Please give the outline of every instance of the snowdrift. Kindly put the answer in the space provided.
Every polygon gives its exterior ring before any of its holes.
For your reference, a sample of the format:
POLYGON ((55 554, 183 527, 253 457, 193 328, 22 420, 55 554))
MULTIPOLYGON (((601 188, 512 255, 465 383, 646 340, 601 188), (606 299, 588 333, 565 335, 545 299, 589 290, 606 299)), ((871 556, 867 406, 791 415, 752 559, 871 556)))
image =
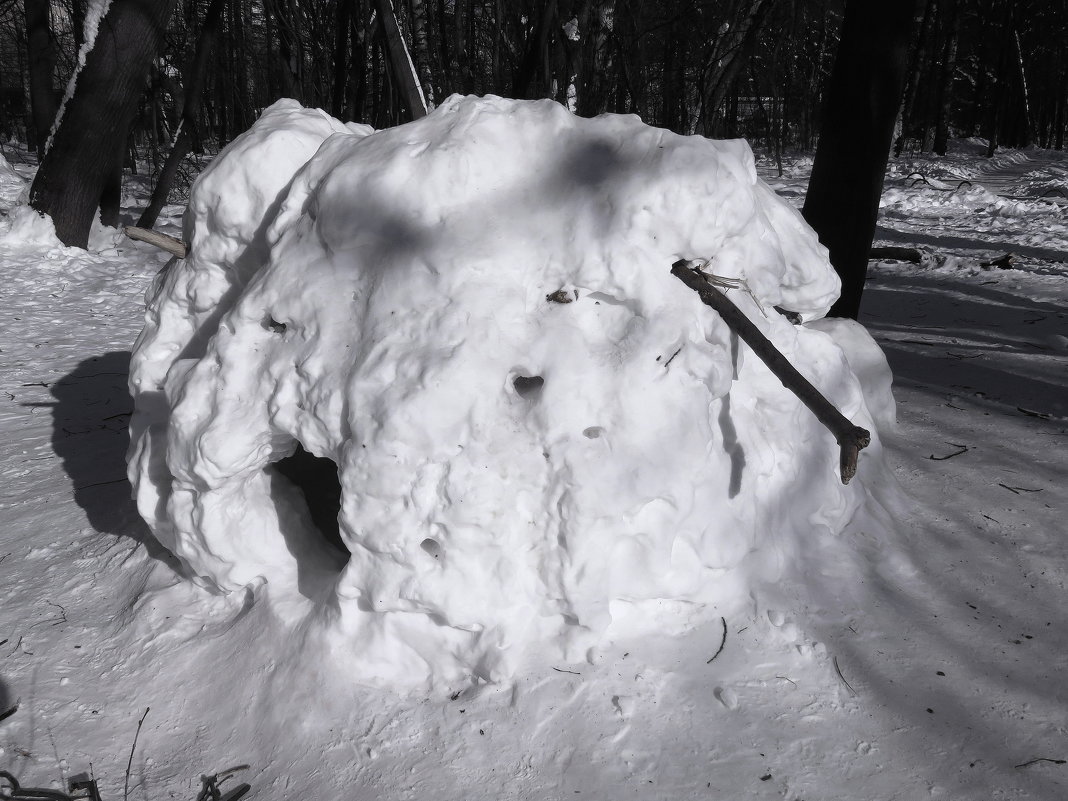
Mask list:
POLYGON ((139 508, 158 538, 207 586, 224 592, 245 588, 311 642, 327 647, 355 681, 393 685, 507 675, 530 646, 543 661, 581 658, 595 643, 673 621, 680 626, 748 604, 758 584, 784 576, 810 538, 838 534, 871 499, 866 483, 882 471, 877 431, 894 417, 886 360, 860 326, 821 319, 840 288, 823 249, 799 216, 758 179, 746 144, 677 136, 624 115, 579 119, 555 103, 454 97, 419 122, 376 133, 281 100, 219 157, 195 183, 185 221, 189 258, 170 264, 150 291, 145 327, 134 352, 130 382, 135 399, 129 469, 139 508), (840 485, 836 442, 669 269, 678 258, 711 260, 708 269, 748 285, 730 296, 845 414, 877 435, 851 485, 840 485), (775 305, 818 323, 793 326, 775 305))

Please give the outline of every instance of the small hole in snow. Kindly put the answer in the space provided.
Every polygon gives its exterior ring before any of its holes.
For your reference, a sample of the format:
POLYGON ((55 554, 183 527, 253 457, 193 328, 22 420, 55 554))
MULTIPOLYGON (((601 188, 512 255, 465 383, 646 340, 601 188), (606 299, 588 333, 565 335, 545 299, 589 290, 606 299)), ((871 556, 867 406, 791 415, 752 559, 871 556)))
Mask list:
POLYGON ((513 385, 516 391, 519 396, 528 399, 533 399, 539 394, 545 382, 542 376, 528 376, 518 375, 513 381, 513 385))
POLYGON ((263 328, 274 333, 283 334, 287 329, 287 325, 283 322, 276 321, 271 315, 266 315, 261 322, 263 328))
POLYGON ((441 551, 441 547, 439 542, 432 538, 425 538, 420 544, 420 548, 436 559, 440 557, 441 551))

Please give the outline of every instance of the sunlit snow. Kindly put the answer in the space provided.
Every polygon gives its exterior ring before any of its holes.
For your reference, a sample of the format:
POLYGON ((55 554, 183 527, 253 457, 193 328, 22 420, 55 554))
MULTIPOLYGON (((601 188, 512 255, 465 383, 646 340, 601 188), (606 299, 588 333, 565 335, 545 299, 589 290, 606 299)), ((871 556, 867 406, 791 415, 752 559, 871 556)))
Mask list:
MULTIPOLYGON (((1065 156, 1047 151, 1003 151, 987 162, 978 143, 956 142, 949 158, 904 158, 891 162, 877 243, 920 247, 922 264, 873 263, 861 315, 868 332, 823 319, 826 266, 795 215, 755 180, 745 146, 680 139, 627 120, 576 121, 551 108, 517 132, 502 123, 479 143, 498 155, 490 168, 461 140, 469 176, 500 186, 527 217, 460 191, 462 176, 435 153, 463 103, 415 125, 375 134, 284 103, 203 177, 189 216, 193 255, 152 282, 167 256, 97 225, 88 252, 61 246, 49 222, 20 204, 35 166, 24 148, 4 144, 0 171, 0 765, 28 786, 64 788, 71 775, 92 770, 107 798, 196 798, 202 776, 239 764, 255 798, 596 799, 1053 799, 1065 797, 1068 637, 1065 627, 1065 300, 1065 156), (675 257, 713 258, 709 270, 748 279, 768 318, 742 290, 729 295, 854 419, 881 432, 849 488, 837 482, 835 444, 667 270, 675 257), (137 456, 159 473, 133 475, 158 541, 142 521, 126 478, 132 344, 144 325, 146 289, 155 300, 134 363, 137 456), (590 132, 607 147, 572 164, 571 182, 599 173, 611 206, 575 202, 558 158, 590 132), (180 531, 165 502, 175 488, 209 495, 230 486, 232 506, 180 531), (413 613, 362 607, 369 566, 381 566, 390 601, 421 607, 413 613), (442 221, 421 243, 373 232, 385 211, 418 230, 442 221), (793 327, 771 307, 791 307, 775 262, 794 264, 788 292, 810 321, 793 327), (477 482, 456 443, 513 476, 477 482), (556 532, 564 531, 569 559, 534 561, 513 546, 528 535, 532 550, 563 555, 556 532), (574 487, 569 516, 543 505, 549 487, 574 487), (454 487, 424 480, 440 464, 458 464, 454 487), (671 502, 632 513, 646 484, 671 502), (413 658, 412 635, 433 615, 442 619, 413 658), (618 169, 596 171, 610 152, 639 156, 618 169), (627 223, 637 197, 658 212, 627 223), (553 613, 520 615, 513 596, 553 613), (390 503, 356 505, 363 486, 390 503), (893 370, 895 403, 887 396, 883 352, 893 370), (363 148, 383 157, 373 168, 356 157, 363 148), (982 264, 1013 252, 1008 268, 982 264), (478 618, 482 634, 454 626, 478 618)), ((803 198, 810 158, 787 157, 782 180, 766 159, 756 171, 795 206, 803 198)), ((180 237, 180 207, 163 213, 160 229, 180 237)), ((133 179, 126 195, 142 206, 148 193, 133 179)))
POLYGON ((860 426, 876 427, 847 354, 862 363, 875 405, 892 416, 888 367, 862 327, 842 322, 797 328, 773 306, 822 317, 839 285, 822 249, 796 212, 759 181, 747 146, 678 136, 625 116, 575 117, 556 103, 456 97, 420 122, 369 135, 282 101, 208 168, 193 191, 185 224, 190 256, 161 274, 130 371, 135 403, 131 476, 141 510, 161 542, 213 585, 230 592, 250 585, 292 625, 313 614, 318 633, 342 654, 352 678, 401 687, 415 681, 506 677, 531 642, 545 661, 577 659, 605 640, 668 624, 683 628, 745 607, 761 582, 778 581, 807 543, 838 533, 874 502, 865 486, 885 475, 878 443, 864 453, 859 480, 842 487, 834 438, 668 269, 677 258, 710 260, 716 274, 745 280, 753 295, 734 296, 784 352, 860 426), (331 544, 317 529, 300 492, 277 466, 298 449, 335 464, 340 480, 340 544, 331 544))

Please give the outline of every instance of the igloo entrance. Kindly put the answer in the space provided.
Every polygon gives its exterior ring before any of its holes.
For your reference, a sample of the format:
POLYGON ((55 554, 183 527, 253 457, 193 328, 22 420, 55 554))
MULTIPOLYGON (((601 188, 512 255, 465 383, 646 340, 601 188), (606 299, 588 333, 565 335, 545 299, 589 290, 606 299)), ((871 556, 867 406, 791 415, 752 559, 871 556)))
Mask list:
POLYGON ((310 453, 298 442, 296 452, 271 465, 276 473, 271 481, 287 481, 301 491, 309 514, 318 534, 346 560, 350 554, 340 534, 339 517, 342 499, 342 491, 337 464, 328 457, 318 457, 310 453))

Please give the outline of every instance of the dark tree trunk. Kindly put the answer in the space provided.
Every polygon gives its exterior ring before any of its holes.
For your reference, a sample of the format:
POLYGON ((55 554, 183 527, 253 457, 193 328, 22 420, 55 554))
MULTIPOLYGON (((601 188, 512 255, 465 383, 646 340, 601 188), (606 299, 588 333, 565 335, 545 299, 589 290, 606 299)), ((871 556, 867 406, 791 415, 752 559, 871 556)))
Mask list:
POLYGON ((430 51, 428 35, 427 14, 424 0, 410 0, 411 18, 411 30, 413 42, 413 48, 414 64, 423 93, 428 105, 434 105, 433 83, 430 68, 430 51))
POLYGON ((412 120, 426 116, 426 106, 409 52, 402 38, 392 5, 391 0, 374 0, 379 17, 394 81, 412 120))
MULTIPOLYGON (((737 99, 737 82, 740 71, 747 61, 749 53, 766 25, 774 0, 753 0, 747 13, 740 20, 736 28, 723 35, 711 53, 709 68, 712 72, 711 88, 705 96, 697 126, 702 128, 703 118, 714 119, 732 91, 737 99)), ((728 112, 727 130, 736 129, 730 122, 728 112)))
POLYGON ((72 25, 75 45, 75 49, 79 51, 84 41, 84 28, 86 13, 86 8, 87 0, 71 0, 72 25))
POLYGON ((135 114, 151 61, 157 53, 176 0, 113 0, 100 26, 95 42, 77 78, 75 90, 59 123, 53 142, 38 171, 30 191, 31 205, 38 211, 51 215, 59 238, 68 246, 86 247, 92 221, 116 164, 121 164, 129 125, 135 114))
POLYGON ((952 89, 954 78, 959 30, 958 0, 944 0, 947 26, 941 59, 941 73, 938 77, 937 92, 937 119, 933 147, 934 153, 945 156, 948 148, 949 128, 948 122, 952 97, 952 89))
POLYGON ((34 142, 39 160, 43 159, 46 145, 55 117, 57 106, 53 85, 53 75, 55 64, 55 54, 54 41, 49 18, 49 0, 25 0, 26 33, 31 107, 34 132, 34 142))
POLYGON ((227 0, 211 0, 203 22, 203 26, 185 80, 183 109, 177 134, 173 139, 172 146, 154 188, 150 203, 138 220, 137 226, 148 229, 153 228, 166 201, 181 162, 189 151, 193 133, 196 127, 210 57, 221 28, 222 14, 227 0))
POLYGON ((299 36, 295 28, 294 9, 288 0, 273 0, 274 17, 277 23, 278 49, 282 92, 284 96, 303 102, 301 74, 301 61, 302 57, 299 36))
POLYGON ((547 87, 532 87, 540 68, 544 67, 549 39, 552 33, 553 21, 556 16, 557 0, 546 0, 542 9, 542 13, 538 18, 537 27, 528 40, 526 49, 518 69, 515 74, 513 89, 515 96, 521 98, 535 99, 543 96, 547 87))
POLYGON ((842 280, 842 294, 830 314, 857 319, 893 131, 903 92, 909 39, 913 24, 914 2, 874 4, 866 0, 848 0, 837 57, 832 71, 819 140, 803 214, 830 252, 830 260, 842 280))
MULTIPOLYGON (((111 166, 110 172, 106 179, 100 195, 100 216, 102 224, 116 229, 120 223, 120 214, 122 187, 122 179, 124 158, 119 158, 111 166)), ((125 142, 122 148, 125 152, 125 142)))
MULTIPOLYGON (((333 84, 331 102, 331 112, 333 116, 340 119, 344 115, 346 91, 346 86, 348 75, 348 46, 350 25, 353 9, 353 0, 339 0, 337 5, 334 49, 333 60, 333 84)), ((356 52, 356 45, 354 41, 353 46, 353 60, 360 57, 356 52)))

